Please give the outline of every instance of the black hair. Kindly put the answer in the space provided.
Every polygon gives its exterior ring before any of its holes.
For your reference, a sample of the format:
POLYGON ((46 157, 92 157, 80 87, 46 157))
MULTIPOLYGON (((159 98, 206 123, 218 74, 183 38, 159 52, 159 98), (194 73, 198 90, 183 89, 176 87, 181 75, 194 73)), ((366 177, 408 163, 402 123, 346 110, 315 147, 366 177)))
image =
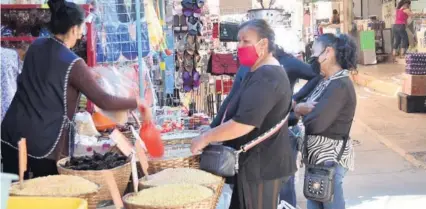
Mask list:
POLYGON ((334 16, 335 15, 339 14, 338 13, 338 12, 335 8, 333 11, 334 16))
POLYGON ((294 56, 290 54, 284 51, 284 50, 281 46, 277 45, 275 45, 274 57, 279 60, 279 59, 283 57, 287 57, 289 56, 293 57, 294 56))
POLYGON ((353 39, 348 36, 349 35, 342 34, 338 36, 338 37, 333 34, 328 33, 322 35, 318 37, 317 42, 321 43, 324 48, 327 47, 332 47, 335 51, 335 55, 337 63, 344 69, 351 70, 356 70, 357 66, 358 55, 357 54, 357 46, 353 39))
POLYGON ((397 7, 397 9, 401 9, 405 4, 411 5, 411 0, 400 0, 402 1, 398 2, 397 7))
POLYGON ((48 3, 50 9, 51 15, 51 19, 49 23, 49 28, 51 33, 55 34, 65 34, 74 26, 83 24, 85 18, 85 14, 83 9, 78 5, 74 3, 70 2, 66 2, 65 0, 50 0, 46 3, 48 3))
POLYGON ((275 48, 275 33, 270 26, 265 20, 261 19, 254 19, 243 23, 240 25, 239 30, 241 30, 244 28, 248 27, 256 31, 258 35, 261 39, 265 38, 268 39, 268 51, 270 52, 274 52, 275 48))

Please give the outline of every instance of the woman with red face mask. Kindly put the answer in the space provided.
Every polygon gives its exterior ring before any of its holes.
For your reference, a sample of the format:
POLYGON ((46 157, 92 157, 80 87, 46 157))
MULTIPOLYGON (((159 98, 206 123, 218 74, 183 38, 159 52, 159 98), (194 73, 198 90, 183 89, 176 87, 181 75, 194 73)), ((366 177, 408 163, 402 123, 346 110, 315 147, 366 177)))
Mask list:
POLYGON ((236 209, 277 208, 278 197, 281 186, 296 170, 295 160, 292 154, 288 132, 288 126, 286 118, 291 108, 292 92, 287 74, 273 54, 275 43, 275 34, 266 21, 257 19, 243 23, 240 27, 238 34, 239 41, 238 48, 238 57, 241 65, 248 66, 250 70, 245 77, 238 91, 227 106, 221 125, 211 129, 193 140, 191 147, 192 153, 200 153, 209 143, 221 142, 225 145, 238 150, 243 145, 266 134, 265 140, 239 156, 239 166, 238 174, 227 179, 228 183, 234 183, 232 199, 230 208, 236 209))

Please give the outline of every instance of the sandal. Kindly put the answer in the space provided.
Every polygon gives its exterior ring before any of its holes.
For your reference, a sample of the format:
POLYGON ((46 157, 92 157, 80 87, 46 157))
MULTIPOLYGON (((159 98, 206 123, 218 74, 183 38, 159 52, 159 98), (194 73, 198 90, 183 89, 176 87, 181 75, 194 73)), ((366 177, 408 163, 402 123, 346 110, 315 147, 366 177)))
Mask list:
POLYGON ((177 15, 174 15, 173 18, 173 27, 175 32, 181 32, 181 17, 177 15))
POLYGON ((187 32, 188 30, 188 28, 187 19, 185 15, 181 15, 183 16, 180 16, 181 32, 187 32))

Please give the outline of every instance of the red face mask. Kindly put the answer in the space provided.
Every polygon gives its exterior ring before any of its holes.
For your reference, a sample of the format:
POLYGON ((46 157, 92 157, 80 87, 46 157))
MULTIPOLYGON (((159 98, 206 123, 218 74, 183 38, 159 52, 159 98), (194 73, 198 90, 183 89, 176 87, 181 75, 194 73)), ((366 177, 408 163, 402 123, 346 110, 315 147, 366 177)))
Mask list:
POLYGON ((240 64, 248 67, 252 67, 256 62, 258 60, 259 56, 256 51, 256 49, 254 45, 250 46, 242 47, 238 48, 238 56, 240 64))

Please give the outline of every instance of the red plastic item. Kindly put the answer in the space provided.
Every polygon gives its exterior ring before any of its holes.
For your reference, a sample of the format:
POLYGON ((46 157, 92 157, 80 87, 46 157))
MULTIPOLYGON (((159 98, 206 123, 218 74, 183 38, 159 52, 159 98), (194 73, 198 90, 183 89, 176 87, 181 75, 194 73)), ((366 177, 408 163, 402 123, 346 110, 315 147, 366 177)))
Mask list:
POLYGON ((148 153, 153 157, 162 157, 164 154, 164 145, 161 139, 161 135, 159 131, 152 122, 144 122, 141 126, 139 134, 141 138, 144 142, 146 146, 148 153))
MULTIPOLYGON (((164 154, 164 145, 161 139, 161 135, 159 129, 158 131, 155 125, 155 124, 150 121, 144 121, 140 129, 139 134, 141 138, 144 142, 146 146, 148 153, 153 157, 162 157, 164 154)), ((146 111, 143 109, 140 110, 142 114, 146 111)))

